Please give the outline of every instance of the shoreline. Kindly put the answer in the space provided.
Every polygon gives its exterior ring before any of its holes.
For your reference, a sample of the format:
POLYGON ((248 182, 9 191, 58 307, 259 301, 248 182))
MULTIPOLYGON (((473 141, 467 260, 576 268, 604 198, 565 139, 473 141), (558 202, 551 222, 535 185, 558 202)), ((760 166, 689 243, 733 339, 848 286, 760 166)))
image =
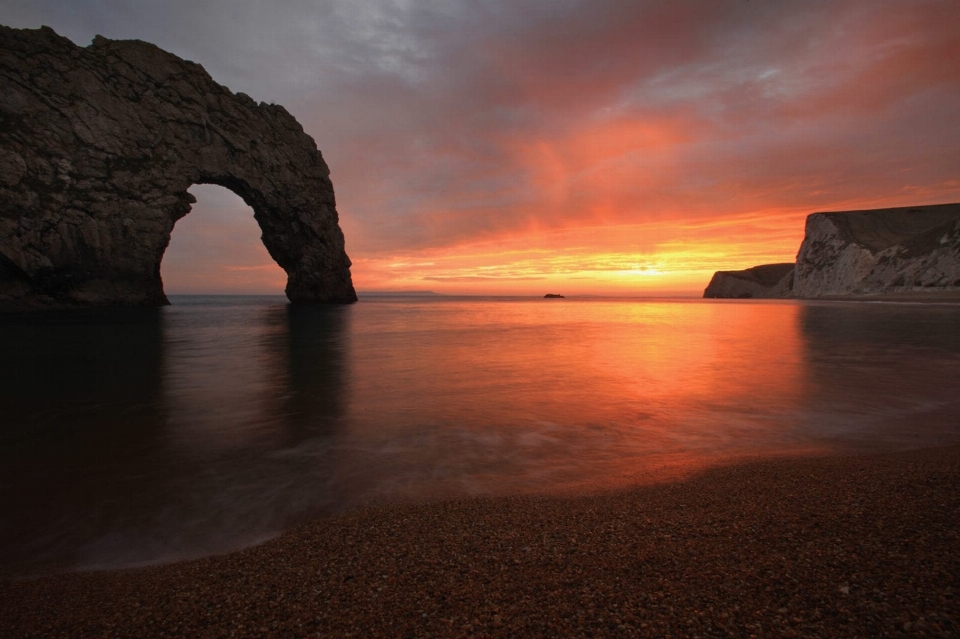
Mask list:
POLYGON ((934 304, 938 303, 951 305, 960 304, 960 289, 937 291, 902 291, 857 295, 828 295, 817 297, 794 298, 805 301, 850 301, 934 304))
POLYGON ((5 601, 0 636, 348 636, 636 636, 691 635, 864 636, 954 635, 960 629, 960 446, 856 456, 798 457, 733 462, 678 480, 598 494, 496 497, 369 508, 303 524, 266 543, 234 553, 168 565, 105 572, 71 573, 20 581, 0 581, 0 600, 5 601))

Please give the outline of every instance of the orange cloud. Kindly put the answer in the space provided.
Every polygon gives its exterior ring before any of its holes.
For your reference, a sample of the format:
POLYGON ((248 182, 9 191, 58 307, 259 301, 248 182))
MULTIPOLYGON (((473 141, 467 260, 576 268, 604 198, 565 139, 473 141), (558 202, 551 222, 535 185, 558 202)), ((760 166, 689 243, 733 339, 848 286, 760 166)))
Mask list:
MULTIPOLYGON (((330 164, 355 282, 359 290, 412 288, 456 292, 543 294, 545 287, 579 293, 700 294, 713 271, 793 259, 802 238, 804 216, 813 211, 960 201, 960 128, 954 126, 960 100, 960 4, 935 0, 911 2, 753 3, 700 2, 646 3, 601 0, 589 3, 453 3, 444 11, 391 9, 391 19, 378 21, 355 43, 348 30, 330 35, 345 49, 319 67, 322 81, 290 105, 330 164)), ((246 247, 249 258, 228 263, 251 274, 263 261, 246 247)))

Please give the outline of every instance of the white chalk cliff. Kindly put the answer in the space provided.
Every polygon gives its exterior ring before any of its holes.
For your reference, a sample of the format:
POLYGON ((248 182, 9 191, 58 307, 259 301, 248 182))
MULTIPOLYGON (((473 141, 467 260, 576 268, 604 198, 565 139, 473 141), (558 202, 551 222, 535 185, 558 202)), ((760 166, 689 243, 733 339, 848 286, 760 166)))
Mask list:
POLYGON ((867 295, 892 292, 960 290, 960 204, 897 208, 839 213, 817 213, 807 216, 805 238, 798 252, 792 296, 797 297, 818 297, 832 295, 867 295))
POLYGON ((704 293, 704 297, 743 298, 747 297, 784 298, 856 297, 895 293, 917 293, 960 292, 960 203, 842 212, 814 213, 807 217, 804 237, 792 272, 785 264, 767 265, 741 271, 721 271, 716 273, 704 293))

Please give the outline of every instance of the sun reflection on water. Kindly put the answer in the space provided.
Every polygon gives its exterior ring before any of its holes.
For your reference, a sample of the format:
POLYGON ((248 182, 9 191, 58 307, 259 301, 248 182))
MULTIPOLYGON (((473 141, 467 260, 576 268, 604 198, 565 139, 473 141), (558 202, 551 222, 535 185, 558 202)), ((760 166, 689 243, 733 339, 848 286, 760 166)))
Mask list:
POLYGON ((0 342, 4 356, 0 400, 4 421, 0 458, 0 567, 6 572, 44 571, 53 567, 113 567, 202 555, 255 543, 300 519, 371 503, 513 493, 600 490, 665 479, 738 457, 900 448, 960 442, 960 405, 953 382, 960 371, 960 308, 787 302, 483 298, 381 298, 346 307, 294 307, 279 298, 199 298, 175 299, 173 307, 145 312, 108 311, 1 319, 0 342))

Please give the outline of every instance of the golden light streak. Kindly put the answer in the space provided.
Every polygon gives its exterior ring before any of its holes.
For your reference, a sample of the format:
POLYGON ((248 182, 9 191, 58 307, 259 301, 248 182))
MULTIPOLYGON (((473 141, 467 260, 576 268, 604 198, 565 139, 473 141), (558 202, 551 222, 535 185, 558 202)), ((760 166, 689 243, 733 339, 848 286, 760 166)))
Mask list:
POLYGON ((591 227, 520 233, 496 240, 408 254, 354 259, 353 272, 357 290, 428 289, 445 293, 504 294, 543 294, 545 288, 558 289, 570 294, 699 296, 715 270, 746 268, 763 263, 792 261, 802 238, 803 216, 790 211, 764 211, 722 220, 695 220, 628 225, 591 227))

